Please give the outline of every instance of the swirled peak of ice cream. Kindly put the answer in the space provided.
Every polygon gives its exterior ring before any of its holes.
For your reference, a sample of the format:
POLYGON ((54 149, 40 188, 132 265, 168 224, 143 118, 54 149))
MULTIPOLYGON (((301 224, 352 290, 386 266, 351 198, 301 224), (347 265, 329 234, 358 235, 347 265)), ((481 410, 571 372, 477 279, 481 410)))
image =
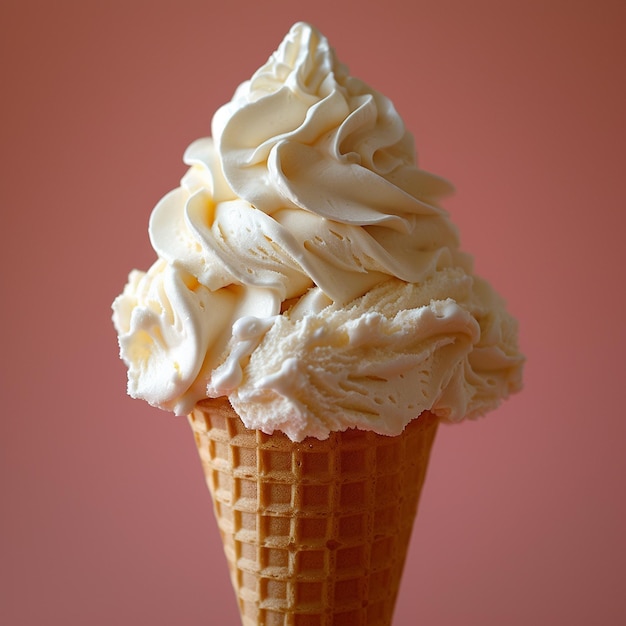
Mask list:
POLYGON ((308 436, 326 437, 330 431, 356 427, 394 435, 426 409, 450 421, 483 414, 521 386, 522 358, 517 349, 515 323, 492 288, 473 274, 471 259, 460 251, 457 232, 439 202, 450 190, 449 184, 417 167, 412 138, 390 100, 347 72, 324 37, 308 24, 297 23, 265 65, 238 88, 232 100, 217 111, 212 121, 212 138, 199 139, 188 148, 183 160, 190 166, 179 186, 156 205, 148 229, 158 259, 147 272, 132 271, 125 289, 112 306, 122 357, 127 365, 129 395, 184 416, 203 398, 227 396, 246 425, 270 433, 279 428, 296 441, 308 436))

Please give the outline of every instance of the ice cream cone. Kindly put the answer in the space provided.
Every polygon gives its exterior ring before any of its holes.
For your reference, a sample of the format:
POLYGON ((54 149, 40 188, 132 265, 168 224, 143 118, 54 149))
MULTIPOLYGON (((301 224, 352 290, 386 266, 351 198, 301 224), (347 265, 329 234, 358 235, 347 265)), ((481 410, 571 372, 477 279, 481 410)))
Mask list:
POLYGON ((438 421, 427 411, 411 422, 400 436, 391 437, 354 429, 332 433, 326 441, 309 437, 297 444, 281 433, 270 435, 246 428, 226 399, 201 401, 189 417, 212 498, 230 572, 244 626, 390 626, 420 494, 438 421))

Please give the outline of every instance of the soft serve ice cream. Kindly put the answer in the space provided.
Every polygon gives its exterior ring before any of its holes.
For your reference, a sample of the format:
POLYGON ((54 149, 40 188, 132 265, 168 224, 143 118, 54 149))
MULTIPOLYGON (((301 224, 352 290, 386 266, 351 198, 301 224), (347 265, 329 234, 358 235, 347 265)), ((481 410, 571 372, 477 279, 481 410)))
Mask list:
POLYGON ((522 358, 517 349, 516 324, 490 286, 472 273, 471 258, 460 251, 457 232, 439 202, 451 189, 445 181, 417 168, 412 139, 390 100, 353 76, 338 62, 326 39, 310 25, 297 23, 271 57, 212 118, 212 138, 199 139, 188 148, 183 159, 190 166, 179 187, 164 197, 153 210, 148 233, 159 260, 146 272, 132 271, 124 291, 113 304, 121 355, 128 367, 128 393, 183 416, 201 399, 226 396, 247 427, 270 433, 279 429, 295 441, 353 427, 395 436, 425 409, 449 421, 481 415, 521 386, 522 358))

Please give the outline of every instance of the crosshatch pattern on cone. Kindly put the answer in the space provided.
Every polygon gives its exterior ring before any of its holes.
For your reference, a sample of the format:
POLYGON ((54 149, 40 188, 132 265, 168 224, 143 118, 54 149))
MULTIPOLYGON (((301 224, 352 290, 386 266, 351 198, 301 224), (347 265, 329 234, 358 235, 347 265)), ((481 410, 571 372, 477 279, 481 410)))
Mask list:
POLYGON ((297 444, 281 433, 267 434, 246 428, 225 399, 201 402, 189 417, 210 492, 244 626, 328 626, 335 625, 389 626, 438 419, 426 412, 410 423, 401 436, 389 437, 355 429, 331 434, 327 440, 308 438, 297 444))

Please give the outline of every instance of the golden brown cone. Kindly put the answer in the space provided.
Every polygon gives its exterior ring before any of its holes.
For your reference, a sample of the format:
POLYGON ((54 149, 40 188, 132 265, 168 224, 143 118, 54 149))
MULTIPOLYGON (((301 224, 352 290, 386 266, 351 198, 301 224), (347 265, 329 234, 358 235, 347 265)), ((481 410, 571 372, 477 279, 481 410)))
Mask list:
POLYGON ((356 429, 332 433, 327 440, 308 438, 297 444, 281 433, 270 435, 246 428, 225 398, 200 402, 189 417, 207 480, 244 626, 390 626, 419 498, 438 421, 427 411, 411 422, 400 436, 390 437, 356 429))

